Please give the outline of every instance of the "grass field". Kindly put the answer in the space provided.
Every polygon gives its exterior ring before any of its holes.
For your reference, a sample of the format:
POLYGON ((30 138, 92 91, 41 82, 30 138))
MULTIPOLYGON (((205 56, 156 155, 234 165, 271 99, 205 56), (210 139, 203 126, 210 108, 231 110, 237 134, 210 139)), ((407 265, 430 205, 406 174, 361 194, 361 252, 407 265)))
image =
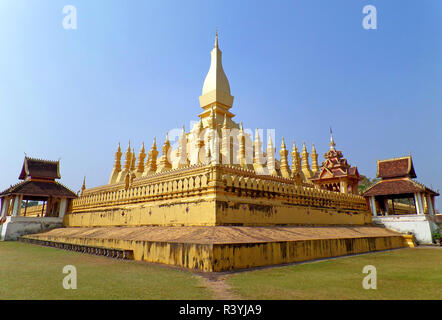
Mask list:
POLYGON ((399 250, 387 251, 302 264, 237 273, 228 277, 227 282, 235 293, 246 299, 438 299, 442 299, 442 249, 434 248, 408 248, 399 250), (368 275, 361 272, 366 264, 376 266, 377 278, 377 290, 367 290, 362 287, 363 278, 368 275))
POLYGON ((212 298, 210 290, 205 287, 202 279, 188 272, 140 262, 118 260, 57 249, 15 242, 0 242, 0 299, 208 299, 212 298), (77 270, 77 290, 65 290, 62 285, 63 278, 68 275, 62 272, 64 265, 74 265, 77 270))
POLYGON ((234 298, 255 299, 442 299, 442 249, 432 248, 402 249, 300 264, 226 274, 215 275, 218 279, 215 285, 197 275, 187 271, 140 262, 119 260, 15 242, 0 242, 0 299, 201 299, 230 299, 234 298), (362 279, 368 274, 363 274, 362 270, 365 265, 374 265, 377 270, 377 290, 365 290, 362 286, 362 279), (62 285, 63 278, 67 275, 62 272, 64 265, 74 265, 77 270, 77 290, 65 290, 62 285))

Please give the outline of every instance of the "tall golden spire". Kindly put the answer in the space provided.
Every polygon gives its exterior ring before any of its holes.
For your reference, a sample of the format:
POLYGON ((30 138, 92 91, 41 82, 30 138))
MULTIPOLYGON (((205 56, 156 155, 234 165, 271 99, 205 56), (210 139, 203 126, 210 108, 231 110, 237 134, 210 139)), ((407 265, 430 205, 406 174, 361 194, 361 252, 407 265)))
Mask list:
POLYGON ((223 69, 222 62, 222 53, 219 48, 218 37, 218 32, 216 31, 214 47, 211 52, 211 62, 210 67, 204 82, 202 90, 202 94, 199 99, 200 99, 200 106, 207 111, 207 107, 217 102, 229 108, 233 105, 233 97, 230 93, 230 87, 229 82, 225 73, 223 69))

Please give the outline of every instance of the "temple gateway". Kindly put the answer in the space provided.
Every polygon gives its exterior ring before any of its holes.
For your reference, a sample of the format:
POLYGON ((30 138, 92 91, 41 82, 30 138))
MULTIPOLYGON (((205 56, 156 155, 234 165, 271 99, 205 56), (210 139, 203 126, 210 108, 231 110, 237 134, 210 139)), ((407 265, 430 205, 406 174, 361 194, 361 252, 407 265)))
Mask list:
POLYGON ((81 196, 75 199, 63 219, 63 227, 43 233, 23 236, 24 241, 92 253, 174 265, 205 271, 219 271, 309 260, 348 254, 388 249, 413 245, 412 237, 379 227, 372 226, 372 216, 366 199, 356 193, 359 177, 356 167, 351 167, 343 157, 342 152, 335 149, 333 138, 324 163, 320 167, 314 145, 309 156, 305 142, 300 153, 294 141, 290 153, 283 137, 278 157, 275 153, 275 142, 272 133, 255 130, 254 134, 244 129, 243 123, 235 120, 232 111, 234 98, 231 93, 229 82, 222 65, 222 53, 216 35, 209 68, 199 99, 201 110, 195 123, 187 132, 183 126, 176 149, 172 148, 167 132, 160 134, 166 137, 160 147, 155 137, 147 153, 143 144, 137 156, 129 141, 124 156, 119 143, 115 154, 114 164, 106 185, 82 190, 81 196))

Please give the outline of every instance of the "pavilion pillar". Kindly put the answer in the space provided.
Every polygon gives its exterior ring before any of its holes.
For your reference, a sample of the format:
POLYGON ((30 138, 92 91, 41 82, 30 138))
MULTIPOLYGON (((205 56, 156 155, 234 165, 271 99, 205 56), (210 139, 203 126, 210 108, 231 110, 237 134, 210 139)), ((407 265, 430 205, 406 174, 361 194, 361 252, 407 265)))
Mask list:
POLYGON ((368 199, 370 199, 370 205, 373 216, 377 216, 377 212, 376 207, 375 197, 373 196, 372 196, 368 199))
POLYGON ((425 198, 427 199, 428 211, 430 215, 435 215, 435 212, 433 204, 433 197, 429 195, 425 198))
POLYGON ((13 205, 12 216, 14 216, 14 217, 19 215, 21 208, 21 201, 23 197, 23 195, 18 195, 16 196, 15 196, 13 205))
POLYGON ((415 193, 414 196, 415 197, 416 211, 417 214, 420 215, 424 214, 424 211, 422 197, 420 193, 415 193))
POLYGON ((414 198, 416 213, 418 216, 420 213, 420 207, 418 199, 418 194, 416 193, 414 193, 414 198))
POLYGON ((60 205, 60 209, 58 217, 63 219, 64 216, 66 212, 67 206, 67 200, 68 199, 64 198, 62 199, 61 200, 60 205))
POLYGON ((348 186, 347 181, 342 181, 341 188, 341 192, 345 194, 349 193, 348 192, 348 186))
POLYGON ((2 209, 0 217, 2 218, 6 216, 7 216, 9 209, 10 204, 10 200, 9 197, 5 197, 3 198, 2 199, 2 209))

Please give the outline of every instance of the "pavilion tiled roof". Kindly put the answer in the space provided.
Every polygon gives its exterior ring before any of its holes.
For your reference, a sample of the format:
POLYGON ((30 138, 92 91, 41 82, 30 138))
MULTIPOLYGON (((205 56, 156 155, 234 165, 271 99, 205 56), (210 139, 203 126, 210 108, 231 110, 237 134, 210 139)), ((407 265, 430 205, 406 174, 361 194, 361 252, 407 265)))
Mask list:
POLYGON ((75 193, 66 187, 59 183, 54 181, 45 181, 25 180, 7 189, 0 193, 0 198, 9 195, 22 195, 40 197, 55 197, 76 198, 77 196, 75 193))
POLYGON ((377 161, 377 177, 379 178, 386 179, 400 177, 405 177, 416 178, 416 176, 413 165, 412 160, 410 155, 406 157, 397 158, 382 160, 377 161))
POLYGON ((51 180, 60 179, 59 161, 53 161, 38 159, 31 158, 29 157, 25 157, 19 179, 23 180, 29 177, 41 179, 46 179, 51 180))
POLYGON ((390 179, 382 180, 367 189, 363 194, 363 196, 377 196, 392 195, 407 194, 411 194, 419 192, 423 192, 438 196, 439 194, 422 184, 407 177, 403 178, 390 179))

